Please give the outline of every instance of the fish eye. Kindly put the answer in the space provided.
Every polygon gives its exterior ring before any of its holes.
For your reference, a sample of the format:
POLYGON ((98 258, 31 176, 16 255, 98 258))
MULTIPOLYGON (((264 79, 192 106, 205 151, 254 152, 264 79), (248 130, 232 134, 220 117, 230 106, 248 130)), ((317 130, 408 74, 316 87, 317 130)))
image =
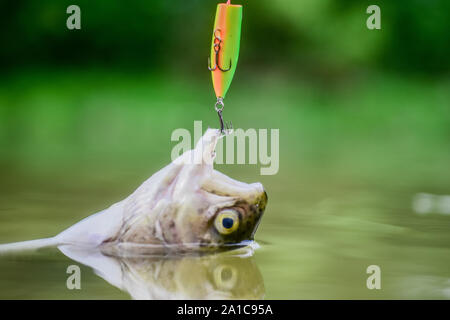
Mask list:
POLYGON ((224 210, 217 215, 214 222, 215 227, 220 234, 226 235, 230 234, 236 230, 238 228, 239 224, 239 218, 237 213, 233 210, 224 210))

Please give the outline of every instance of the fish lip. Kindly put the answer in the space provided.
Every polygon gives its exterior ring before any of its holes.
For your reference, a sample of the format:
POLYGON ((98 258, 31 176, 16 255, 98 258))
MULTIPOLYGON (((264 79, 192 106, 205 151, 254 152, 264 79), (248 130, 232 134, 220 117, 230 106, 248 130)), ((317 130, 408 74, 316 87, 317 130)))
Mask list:
POLYGON ((268 196, 266 191, 264 189, 261 197, 256 205, 259 208, 260 212, 259 212, 261 217, 265 211, 267 204, 268 200, 268 196))
POLYGON ((266 191, 264 189, 264 201, 266 204, 268 200, 268 196, 266 191))
POLYGON ((268 197, 267 193, 263 188, 263 192, 259 201, 256 205, 258 207, 257 218, 256 222, 252 231, 250 235, 249 240, 255 241, 254 240, 254 236, 258 228, 260 223, 261 223, 262 217, 265 211, 268 199, 268 197))

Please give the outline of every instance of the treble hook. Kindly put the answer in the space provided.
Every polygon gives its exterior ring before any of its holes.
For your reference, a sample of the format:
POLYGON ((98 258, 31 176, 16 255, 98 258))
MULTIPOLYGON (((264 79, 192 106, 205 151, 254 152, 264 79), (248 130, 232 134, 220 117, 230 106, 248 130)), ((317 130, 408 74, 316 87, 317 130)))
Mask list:
POLYGON ((218 97, 215 105, 215 109, 218 114, 221 128, 220 131, 222 134, 226 134, 225 130, 225 128, 227 132, 231 130, 232 130, 232 124, 231 120, 229 123, 224 123, 222 112, 223 112, 224 106, 223 98, 222 97, 218 97))
POLYGON ((208 68, 210 71, 214 71, 218 68, 220 71, 225 72, 231 70, 232 65, 232 61, 230 58, 230 63, 228 68, 227 69, 223 69, 219 64, 219 53, 221 49, 222 40, 220 36, 220 29, 216 29, 214 32, 214 42, 215 62, 215 66, 211 68, 211 60, 208 56, 208 68), (219 35, 215 34, 219 31, 219 35))

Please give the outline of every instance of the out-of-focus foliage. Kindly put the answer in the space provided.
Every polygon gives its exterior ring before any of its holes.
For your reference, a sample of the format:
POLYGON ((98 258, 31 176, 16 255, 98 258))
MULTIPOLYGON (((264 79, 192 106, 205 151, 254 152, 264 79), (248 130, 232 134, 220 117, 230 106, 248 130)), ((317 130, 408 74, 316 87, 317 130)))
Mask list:
POLYGON ((448 73, 450 64, 450 43, 449 39, 450 21, 450 2, 443 0, 381 1, 355 0, 336 1, 330 0, 287 0, 277 1, 263 0, 264 7, 270 9, 280 22, 281 21, 295 32, 298 39, 292 38, 290 49, 297 52, 306 51, 306 55, 315 62, 338 65, 342 64, 350 65, 355 63, 360 66, 364 64, 371 63, 381 67, 422 72, 448 73), (366 8, 374 3, 381 8, 381 30, 368 32, 364 19, 369 16, 366 12, 366 8))
MULTIPOLYGON (((442 74, 448 72, 450 64, 449 54, 450 2, 446 0, 377 1, 333 0, 250 0, 236 1, 245 5, 241 58, 250 66, 285 67, 295 71, 348 70, 362 66, 372 66, 417 72, 442 74), (366 9, 371 3, 381 6, 382 30, 370 31, 366 28, 366 9)), ((133 0, 129 1, 51 0, 3 0, 0 5, 0 40, 1 44, 0 61, 3 69, 26 65, 84 64, 161 68, 177 66, 196 70, 205 63, 217 1, 193 0, 133 0), (79 4, 82 14, 82 31, 70 31, 64 26, 67 18, 66 9, 71 4, 79 4)))

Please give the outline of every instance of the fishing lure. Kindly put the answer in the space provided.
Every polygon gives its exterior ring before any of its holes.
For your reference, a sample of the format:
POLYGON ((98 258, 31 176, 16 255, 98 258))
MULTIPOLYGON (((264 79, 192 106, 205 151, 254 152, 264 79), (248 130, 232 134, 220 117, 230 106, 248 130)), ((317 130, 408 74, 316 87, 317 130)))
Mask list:
MULTIPOLYGON (((242 17, 242 5, 235 5, 229 0, 225 3, 220 3, 217 7, 212 39, 211 50, 211 55, 208 59, 208 68, 211 72, 212 76, 212 81, 217 100, 215 107, 216 112, 218 113, 221 127, 221 132, 225 133, 225 127, 222 114, 224 107, 223 101, 230 86, 235 72, 238 60, 240 44, 242 17)), ((231 130, 231 124, 226 127, 231 130)))

